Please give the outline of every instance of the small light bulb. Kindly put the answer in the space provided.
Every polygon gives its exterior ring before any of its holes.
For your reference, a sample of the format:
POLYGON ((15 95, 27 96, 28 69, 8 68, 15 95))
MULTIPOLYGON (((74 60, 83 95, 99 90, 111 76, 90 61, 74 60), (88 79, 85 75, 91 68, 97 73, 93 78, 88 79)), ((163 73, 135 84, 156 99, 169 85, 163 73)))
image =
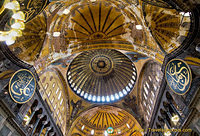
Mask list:
POLYGON ((171 136, 171 132, 169 131, 168 131, 164 133, 164 136, 171 136))
POLYGON ((179 120, 179 116, 178 115, 174 115, 171 119, 174 123, 177 123, 179 120))
POLYGON ((13 38, 6 40, 6 43, 8 46, 14 44, 15 43, 15 39, 13 38))
POLYGON ((16 10, 20 10, 20 5, 17 1, 13 1, 11 2, 10 2, 6 4, 5 5, 4 7, 12 10, 12 9, 16 10))
POLYGON ((88 100, 91 100, 92 99, 92 95, 90 94, 88 98, 88 100))
POLYGON ((20 20, 24 21, 25 19, 25 14, 21 11, 18 12, 12 15, 12 18, 19 20, 20 20))
POLYGON ((113 95, 111 95, 111 100, 114 101, 115 99, 113 95))
POLYGON ((0 41, 6 41, 7 37, 6 35, 2 34, 0 36, 0 41))
POLYGON ((53 35, 55 37, 59 37, 61 33, 59 32, 54 32, 53 35))
POLYGON ((110 97, 108 95, 106 98, 107 103, 108 102, 110 102, 110 97))
POLYGON ((12 23, 11 28, 16 29, 24 30, 25 28, 25 24, 22 22, 17 22, 13 24, 12 23))
POLYGON ((142 25, 136 25, 136 29, 141 30, 142 30, 142 25))
POLYGON ((105 98, 106 97, 102 96, 102 102, 105 102, 105 98))
POLYGON ((67 14, 66 15, 71 11, 69 9, 65 9, 63 12, 63 14, 67 14))
POLYGON ((119 99, 119 96, 116 92, 115 97, 117 99, 119 99))
POLYGON ((94 129, 91 130, 91 135, 94 135, 94 129))
POLYGON ((97 102, 100 102, 100 96, 97 97, 97 102))
POLYGON ((9 36, 14 37, 16 37, 19 36, 17 37, 22 36, 22 31, 21 30, 13 29, 9 32, 9 36))
POLYGON ((92 101, 96 101, 96 96, 93 96, 92 101))

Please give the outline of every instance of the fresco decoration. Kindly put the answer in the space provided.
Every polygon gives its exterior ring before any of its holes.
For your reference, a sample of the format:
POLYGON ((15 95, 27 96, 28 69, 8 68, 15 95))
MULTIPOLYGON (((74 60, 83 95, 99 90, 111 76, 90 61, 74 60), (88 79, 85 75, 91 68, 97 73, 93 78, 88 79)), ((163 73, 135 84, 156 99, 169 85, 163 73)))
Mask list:
POLYGON ((136 68, 134 64, 130 59, 120 52, 116 50, 106 49, 100 49, 98 50, 92 50, 83 52, 74 59, 69 66, 67 73, 67 80, 70 87, 77 95, 90 102, 97 103, 108 103, 113 101, 117 101, 119 100, 131 92, 136 82, 137 78, 137 72, 136 68))
POLYGON ((28 102, 33 96, 35 92, 36 88, 36 80, 34 76, 30 71, 25 69, 21 69, 14 73, 10 80, 9 85, 9 92, 11 97, 16 103, 20 103, 20 104, 28 102))
POLYGON ((39 15, 35 18, 26 24, 21 37, 17 38, 15 43, 12 45, 7 47, 20 59, 28 63, 34 64, 33 63, 40 55, 40 53, 43 47, 43 43, 46 36, 46 30, 47 32, 46 23, 46 19, 44 14, 40 14, 42 15, 39 15))
POLYGON ((142 54, 135 52, 126 52, 125 54, 134 62, 138 62, 139 60, 146 59, 150 58, 142 54))
POLYGON ((20 2, 21 12, 22 10, 25 14, 25 20, 26 24, 28 22, 41 13, 45 7, 49 4, 49 0, 18 0, 19 4, 20 2))
POLYGON ((126 108, 132 109, 130 110, 132 111, 134 116, 136 116, 134 117, 138 119, 142 116, 140 116, 138 111, 139 111, 138 107, 139 107, 136 101, 136 96, 133 95, 132 98, 129 94, 124 100, 124 102, 122 102, 122 105, 126 108))
POLYGON ((70 14, 68 24, 65 24, 65 38, 67 41, 72 40, 82 41, 95 40, 117 40, 115 39, 121 40, 125 39, 129 36, 134 37, 133 42, 141 45, 141 41, 144 41, 145 35, 143 30, 139 30, 135 29, 135 25, 140 24, 137 17, 124 9, 124 5, 117 3, 111 3, 105 1, 101 1, 99 2, 91 3, 87 5, 81 6, 77 6, 74 11, 73 9, 70 14), (130 22, 130 18, 135 21, 130 22), (117 4, 121 5, 122 6, 117 6, 117 4))
POLYGON ((71 101, 72 109, 71 116, 70 120, 72 121, 78 113, 79 111, 80 110, 84 108, 84 106, 82 106, 82 100, 77 100, 79 101, 75 102, 72 100, 71 101))
POLYGON ((105 0, 101 0, 93 2, 82 1, 81 3, 73 1, 74 3, 70 4, 65 2, 66 5, 62 7, 54 17, 54 22, 49 33, 60 32, 60 36, 55 38, 49 38, 49 43, 52 45, 49 48, 51 53, 60 53, 60 52, 71 55, 71 54, 94 49, 103 49, 107 48, 112 49, 118 49, 138 52, 153 58, 157 58, 159 62, 162 62, 164 58, 164 54, 160 49, 157 44, 150 35, 149 29, 147 32, 143 22, 142 14, 135 14, 140 10, 140 6, 138 6, 134 9, 130 7, 134 6, 129 4, 128 5, 127 1, 105 0), (63 39, 64 35, 64 42, 59 45, 56 39, 63 39), (62 45, 65 44, 65 47, 62 45))
POLYGON ((62 5, 62 3, 58 1, 54 1, 56 2, 52 2, 49 4, 47 12, 50 14, 51 14, 58 8, 62 5))
POLYGON ((119 11, 121 10, 116 8, 118 7, 114 7, 107 3, 101 2, 97 2, 99 3, 95 3, 95 5, 89 4, 89 6, 84 6, 72 11, 71 23, 73 23, 75 27, 71 28, 66 28, 67 32, 66 37, 68 39, 78 39, 83 40, 96 39, 107 39, 122 35, 127 33, 124 29, 129 27, 129 23, 126 23, 124 15, 119 11), (77 32, 75 36, 74 31, 77 32), (90 13, 90 15, 86 14, 90 13))
POLYGON ((172 91, 179 95, 183 95, 185 94, 189 91, 191 84, 192 80, 192 76, 191 71, 187 63, 180 59, 174 59, 170 61, 169 61, 167 65, 166 64, 165 75, 166 79, 168 84, 172 91))
POLYGON ((61 66, 63 68, 67 68, 67 67, 75 57, 77 55, 73 54, 67 57, 65 57, 61 59, 56 60, 56 61, 51 63, 51 65, 56 66, 61 66))
MULTIPOLYGON (((78 133, 82 135, 91 135, 92 132, 94 136, 95 135, 105 135, 105 133, 106 131, 108 135, 120 136, 125 135, 129 135, 136 130, 140 130, 142 128, 141 127, 135 118, 129 113, 124 110, 120 109, 115 107, 109 106, 104 105, 104 106, 95 107, 86 111, 79 115, 79 116, 73 123, 69 134, 72 133, 78 133), (109 134, 110 131, 113 134, 109 134), (109 128, 109 132, 107 131, 109 128)), ((137 136, 142 136, 140 132, 139 132, 137 136)))
POLYGON ((166 54, 170 53, 180 46, 187 37, 189 32, 191 23, 191 19, 190 16, 187 16, 183 15, 179 12, 173 9, 169 9, 163 8, 158 7, 144 3, 143 2, 142 8, 144 17, 146 24, 149 28, 154 38, 162 51, 166 54))

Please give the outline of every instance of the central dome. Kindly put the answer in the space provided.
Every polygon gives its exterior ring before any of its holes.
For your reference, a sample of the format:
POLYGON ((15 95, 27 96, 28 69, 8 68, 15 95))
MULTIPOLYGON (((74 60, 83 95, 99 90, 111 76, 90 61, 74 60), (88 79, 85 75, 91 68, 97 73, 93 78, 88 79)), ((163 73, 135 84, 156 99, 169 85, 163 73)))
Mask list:
POLYGON ((69 85, 74 92, 81 97, 88 101, 100 103, 106 103, 118 100, 123 97, 127 95, 133 88, 137 78, 137 72, 135 66, 129 58, 120 52, 116 50, 106 49, 100 49, 94 50, 86 51, 77 56, 71 63, 68 70, 67 74, 67 78, 69 85))

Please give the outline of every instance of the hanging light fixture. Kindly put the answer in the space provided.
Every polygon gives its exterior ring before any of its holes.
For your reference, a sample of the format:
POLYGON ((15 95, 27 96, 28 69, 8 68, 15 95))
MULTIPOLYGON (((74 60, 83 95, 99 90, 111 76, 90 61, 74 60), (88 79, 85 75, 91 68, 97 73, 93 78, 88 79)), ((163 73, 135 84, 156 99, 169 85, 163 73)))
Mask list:
POLYGON ((171 118, 172 122, 176 125, 177 124, 179 120, 179 116, 177 115, 173 115, 171 118))
POLYGON ((171 132, 169 131, 165 132, 164 131, 164 136, 171 136, 171 132))
POLYGON ((19 21, 20 22, 17 22, 11 25, 11 28, 16 29, 24 30, 25 28, 25 24, 23 22, 19 21))
POLYGON ((17 1, 14 1, 10 2, 6 4, 5 5, 4 7, 8 9, 15 10, 20 10, 20 5, 17 1))
POLYGON ((12 15, 12 18, 23 21, 25 20, 25 14, 21 11, 19 11, 15 13, 12 15))
POLYGON ((8 31, 0 31, 0 41, 4 41, 7 45, 11 45, 15 43, 16 37, 18 37, 22 36, 22 31, 20 31, 25 29, 25 25, 24 23, 25 19, 25 15, 22 11, 18 11, 20 10, 20 6, 19 2, 18 2, 15 0, 14 1, 6 3, 5 5, 4 3, 4 8, 6 8, 12 10, 13 14, 14 13, 12 16, 12 17, 14 20, 14 24, 11 25, 11 27, 12 29, 8 31))

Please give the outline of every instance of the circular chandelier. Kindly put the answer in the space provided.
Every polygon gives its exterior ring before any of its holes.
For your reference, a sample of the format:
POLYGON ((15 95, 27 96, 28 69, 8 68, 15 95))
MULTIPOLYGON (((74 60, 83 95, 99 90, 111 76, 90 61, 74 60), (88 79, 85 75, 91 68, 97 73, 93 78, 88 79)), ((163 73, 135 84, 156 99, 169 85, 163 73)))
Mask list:
MULTIPOLYGON (((11 30, 7 31, 0 31, 0 41, 2 41, 6 42, 7 45, 11 45, 15 43, 16 37, 18 37, 22 36, 22 30, 26 29, 25 28, 25 23, 24 25, 25 18, 25 14, 21 11, 20 10, 20 6, 19 2, 15 1, 17 0, 11 1, 6 0, 3 5, 4 7, 2 8, 6 9, 4 8, 11 10, 13 13, 12 18, 14 23, 11 26, 11 30)), ((1 15, 2 13, 2 12, 0 13, 1 15)))

